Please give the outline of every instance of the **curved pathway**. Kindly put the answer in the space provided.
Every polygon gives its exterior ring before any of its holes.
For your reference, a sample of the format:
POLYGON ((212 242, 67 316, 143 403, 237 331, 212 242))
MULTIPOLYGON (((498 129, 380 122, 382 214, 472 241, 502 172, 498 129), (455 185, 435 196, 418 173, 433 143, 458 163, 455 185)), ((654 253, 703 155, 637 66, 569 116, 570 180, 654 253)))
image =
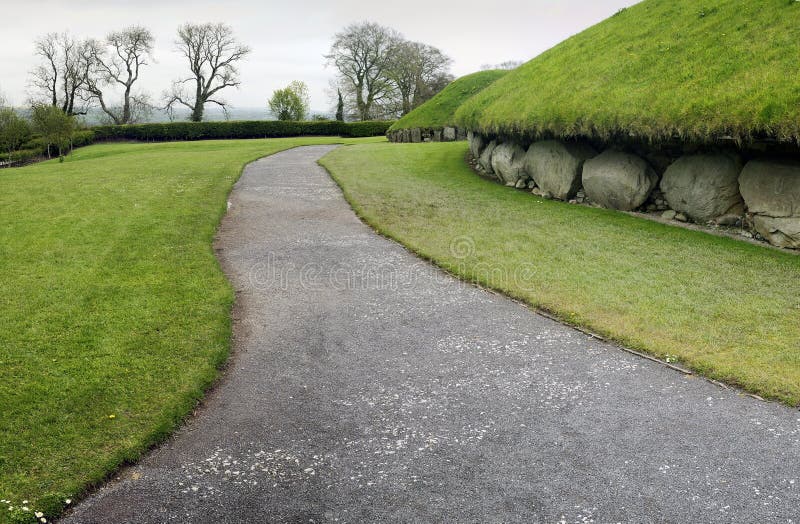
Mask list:
POLYGON ((511 300, 468 286, 419 261, 398 245, 375 234, 357 219, 332 181, 315 162, 332 147, 308 147, 277 154, 249 165, 231 196, 231 209, 221 228, 217 247, 224 267, 237 290, 234 353, 227 375, 196 416, 171 440, 77 507, 66 523, 171 522, 791 522, 800 515, 800 412, 758 401, 629 354, 535 314, 511 300))

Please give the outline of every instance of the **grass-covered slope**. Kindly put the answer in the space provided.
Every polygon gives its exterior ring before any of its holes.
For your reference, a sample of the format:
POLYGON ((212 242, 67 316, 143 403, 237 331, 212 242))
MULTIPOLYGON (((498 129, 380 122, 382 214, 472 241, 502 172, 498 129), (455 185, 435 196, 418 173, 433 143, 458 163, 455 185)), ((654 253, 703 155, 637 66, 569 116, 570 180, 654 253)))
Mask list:
POLYGON ((726 135, 744 139, 759 134, 782 139, 798 139, 800 130, 800 2, 785 0, 706 0, 646 0, 556 46, 506 76, 464 104, 457 112, 457 123, 471 129, 489 132, 594 136, 604 138, 620 132, 650 139, 678 136, 700 142, 726 135))
POLYGON ((440 128, 454 124, 454 115, 459 106, 473 96, 480 92, 507 73, 505 70, 488 70, 467 75, 456 80, 427 102, 410 112, 395 123, 388 131, 416 128, 440 128))

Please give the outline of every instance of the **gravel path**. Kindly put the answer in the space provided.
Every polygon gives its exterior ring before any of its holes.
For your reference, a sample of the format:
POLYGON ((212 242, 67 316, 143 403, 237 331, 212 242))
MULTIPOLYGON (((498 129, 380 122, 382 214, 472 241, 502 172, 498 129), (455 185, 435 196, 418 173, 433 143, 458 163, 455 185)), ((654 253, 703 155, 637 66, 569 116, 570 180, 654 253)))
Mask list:
POLYGON ((217 245, 223 265, 237 291, 234 354, 224 380, 209 396, 200 412, 172 439, 77 507, 65 523, 175 522, 792 522, 800 516, 800 412, 776 404, 764 403, 629 354, 538 315, 508 299, 465 285, 415 258, 398 245, 375 234, 355 217, 336 186, 315 161, 333 148, 325 146, 294 149, 250 164, 233 192, 230 211, 221 228, 217 245))

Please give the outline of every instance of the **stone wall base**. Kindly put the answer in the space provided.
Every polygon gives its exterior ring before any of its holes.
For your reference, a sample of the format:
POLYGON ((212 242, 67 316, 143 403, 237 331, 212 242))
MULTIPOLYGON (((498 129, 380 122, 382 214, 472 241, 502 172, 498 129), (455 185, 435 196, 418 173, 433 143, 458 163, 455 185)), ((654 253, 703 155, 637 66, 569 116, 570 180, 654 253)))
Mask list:
POLYGON ((625 211, 635 211, 657 215, 663 219, 738 230, 741 236, 764 241, 783 248, 800 249, 800 155, 787 155, 783 152, 722 146, 707 147, 670 145, 666 147, 631 143, 601 144, 584 140, 546 140, 527 142, 517 137, 490 136, 469 132, 468 137, 473 167, 479 172, 513 188, 527 190, 540 197, 625 211))
POLYGON ((442 142, 447 142, 462 141, 467 139, 467 133, 465 129, 454 127, 445 127, 441 128, 418 128, 397 130, 388 132, 387 137, 391 142, 400 143, 442 142))

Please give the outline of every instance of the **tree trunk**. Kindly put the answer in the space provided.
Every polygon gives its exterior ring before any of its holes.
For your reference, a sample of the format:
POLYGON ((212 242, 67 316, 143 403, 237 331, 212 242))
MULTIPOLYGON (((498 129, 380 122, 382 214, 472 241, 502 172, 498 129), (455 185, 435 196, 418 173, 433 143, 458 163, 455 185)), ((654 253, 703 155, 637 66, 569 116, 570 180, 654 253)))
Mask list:
POLYGON ((130 95, 131 87, 132 86, 128 85, 125 90, 124 97, 122 113, 122 118, 120 119, 122 124, 130 124, 131 118, 130 99, 130 95))
POLYGON ((196 101, 190 119, 194 122, 200 122, 203 120, 204 112, 204 104, 199 100, 196 101))

